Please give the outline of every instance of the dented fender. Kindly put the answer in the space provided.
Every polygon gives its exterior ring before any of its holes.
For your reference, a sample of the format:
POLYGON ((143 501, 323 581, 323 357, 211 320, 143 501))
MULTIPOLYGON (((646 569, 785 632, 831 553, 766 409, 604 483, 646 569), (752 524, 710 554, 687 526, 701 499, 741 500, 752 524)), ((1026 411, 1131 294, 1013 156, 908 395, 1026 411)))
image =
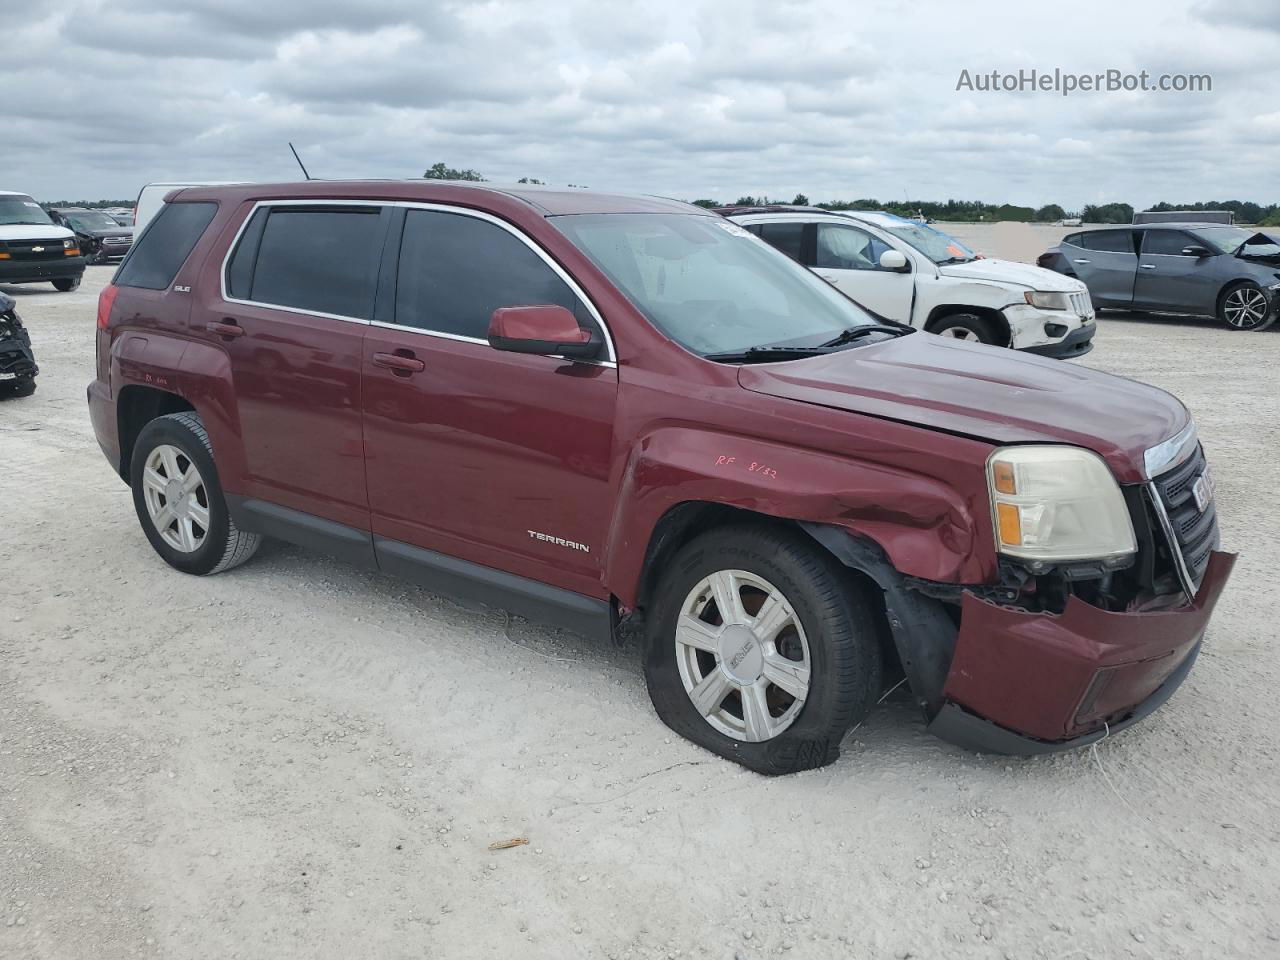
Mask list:
POLYGON ((984 531, 989 539, 990 516, 974 511, 970 498, 942 480, 896 466, 802 448, 791 444, 684 426, 670 426, 651 431, 632 447, 621 477, 610 529, 606 579, 624 607, 635 605, 649 538, 662 516, 681 503, 700 502, 730 506, 778 518, 837 526, 877 544, 897 570, 915 576, 953 583, 982 582, 992 572, 983 561, 984 531))

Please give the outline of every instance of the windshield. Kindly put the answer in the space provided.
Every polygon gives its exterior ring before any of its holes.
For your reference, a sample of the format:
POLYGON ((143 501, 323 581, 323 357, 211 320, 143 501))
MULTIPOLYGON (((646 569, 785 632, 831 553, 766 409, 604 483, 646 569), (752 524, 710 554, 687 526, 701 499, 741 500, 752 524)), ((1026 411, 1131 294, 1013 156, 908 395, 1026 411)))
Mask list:
MULTIPOLYGON (((1257 233, 1238 227, 1214 227, 1210 228, 1197 228, 1194 233, 1220 253, 1231 253, 1255 236, 1257 233)), ((1280 249, 1274 244, 1251 244, 1243 253, 1255 256, 1274 256, 1280 253, 1280 249)))
POLYGON ((30 197, 21 195, 0 195, 0 225, 15 225, 19 224, 42 225, 49 225, 53 223, 40 205, 30 197))
POLYGON ((65 214, 66 219, 77 229, 83 230, 104 229, 118 229, 119 225, 112 217, 104 213, 92 211, 90 212, 78 212, 65 214))
POLYGON ((550 221, 584 252, 657 328, 693 352, 706 356, 766 346, 818 346, 855 327, 874 324, 873 318, 817 276, 735 224, 717 217, 680 214, 612 214, 555 216, 550 221))
POLYGON ((966 262, 976 259, 975 253, 956 239, 931 227, 896 217, 886 217, 873 220, 874 225, 909 244, 929 258, 936 264, 957 263, 966 262))

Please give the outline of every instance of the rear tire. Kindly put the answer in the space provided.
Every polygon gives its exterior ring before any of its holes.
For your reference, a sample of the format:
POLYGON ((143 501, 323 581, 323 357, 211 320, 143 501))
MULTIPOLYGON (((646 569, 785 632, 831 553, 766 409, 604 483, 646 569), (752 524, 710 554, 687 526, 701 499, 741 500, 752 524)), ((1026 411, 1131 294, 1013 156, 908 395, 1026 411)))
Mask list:
POLYGON ((240 530, 230 517, 213 460, 211 444, 198 414, 183 411, 154 419, 143 428, 134 447, 129 475, 136 511, 145 534, 158 554, 169 564, 182 572, 198 575, 214 574, 236 567, 253 556, 262 541, 259 535, 240 530))
POLYGON ((844 733, 868 715, 881 684, 881 655, 872 605, 845 567, 799 530, 761 525, 721 528, 698 537, 679 551, 659 581, 648 619, 645 671, 649 695, 660 718, 680 735, 717 754, 763 774, 779 775, 822 766, 836 760, 844 733), (727 616, 720 613, 721 602, 732 610, 727 616))
POLYGON ((985 318, 969 313, 956 313, 943 317, 931 326, 930 331, 940 336, 991 345, 1004 345, 991 322, 985 318))
POLYGON ((69 292, 73 291, 79 287, 81 282, 81 278, 62 278, 51 281, 56 290, 60 292, 69 292))
POLYGON ((1276 320, 1276 313, 1259 285, 1249 281, 1234 284, 1223 291, 1219 299, 1217 310, 1218 319, 1230 329, 1240 331, 1256 331, 1268 328, 1276 320))

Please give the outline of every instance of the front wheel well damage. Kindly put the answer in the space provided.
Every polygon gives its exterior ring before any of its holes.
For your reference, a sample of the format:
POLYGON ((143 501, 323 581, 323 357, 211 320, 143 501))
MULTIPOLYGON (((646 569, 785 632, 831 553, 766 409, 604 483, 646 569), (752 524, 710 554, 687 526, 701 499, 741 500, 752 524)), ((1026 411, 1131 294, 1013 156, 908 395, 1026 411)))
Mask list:
POLYGON ((129 470, 134 447, 139 436, 148 423, 157 418, 168 414, 195 410, 194 406, 185 398, 177 394, 144 385, 128 385, 120 390, 116 403, 117 424, 120 447, 120 461, 117 465, 117 471, 125 482, 129 483, 129 470))
POLYGON ((685 502, 672 507, 659 521, 650 536, 635 610, 619 640, 641 629, 646 611, 654 601, 658 582, 669 561, 693 538, 717 527, 736 525, 784 526, 803 531, 848 570, 850 588, 860 591, 872 606, 887 676, 892 676, 894 664, 905 678, 928 719, 935 715, 942 702, 942 690, 954 651, 959 607, 926 595, 895 569, 880 546, 832 525, 793 520, 712 502, 685 502))
POLYGON ((1000 310, 988 307, 960 304, 940 304, 931 310, 923 328, 928 332, 935 332, 938 325, 948 317, 963 314, 970 314, 981 318, 991 323, 1000 340, 1000 345, 1007 346, 1011 343, 1012 334, 1007 318, 1000 310))

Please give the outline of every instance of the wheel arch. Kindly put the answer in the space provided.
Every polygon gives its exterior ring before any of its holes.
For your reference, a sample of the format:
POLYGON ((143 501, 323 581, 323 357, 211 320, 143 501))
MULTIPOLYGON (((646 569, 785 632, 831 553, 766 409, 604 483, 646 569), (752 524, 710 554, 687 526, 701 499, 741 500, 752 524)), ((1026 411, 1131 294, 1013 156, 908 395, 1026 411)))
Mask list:
POLYGON ((969 304, 948 303, 935 306, 930 312, 923 328, 928 332, 935 332, 937 325, 946 318, 959 314, 971 314, 986 320, 992 324, 1002 341, 1001 345, 1007 346, 1011 343, 1012 333, 1008 320, 1000 310, 992 307, 969 304))
POLYGON ((195 406, 185 397, 175 392, 144 384, 127 384, 118 391, 116 402, 117 434, 119 440, 119 461, 116 465, 117 471, 126 483, 130 482, 130 465, 137 440, 145 426, 156 418, 173 413, 196 410, 195 406))

